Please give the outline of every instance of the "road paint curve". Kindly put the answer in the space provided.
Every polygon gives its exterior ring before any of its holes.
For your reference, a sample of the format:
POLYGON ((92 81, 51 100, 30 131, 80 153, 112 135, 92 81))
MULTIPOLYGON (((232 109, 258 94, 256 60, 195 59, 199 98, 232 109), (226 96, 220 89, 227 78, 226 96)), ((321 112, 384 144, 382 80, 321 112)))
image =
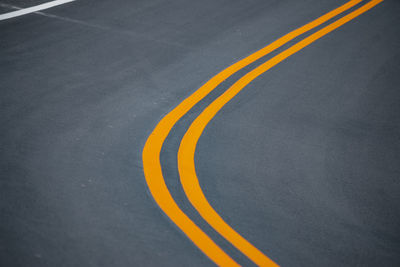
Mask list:
POLYGON ((25 8, 17 8, 20 10, 9 12, 4 14, 0 14, 0 20, 4 20, 20 16, 27 14, 32 13, 51 8, 52 7, 56 6, 75 1, 76 0, 56 0, 49 2, 45 3, 31 7, 25 8))
POLYGON ((247 85, 259 76, 289 57, 324 36, 345 24, 373 7, 384 0, 372 0, 354 11, 305 38, 279 54, 275 56, 242 77, 221 95, 210 104, 204 110, 193 122, 185 134, 181 142, 178 153, 178 166, 181 182, 185 192, 190 202, 204 219, 220 234, 234 246, 255 263, 260 266, 267 266, 271 264, 270 260, 262 253, 227 224, 212 207, 207 200, 201 188, 196 174, 194 158, 197 143, 204 130, 207 125, 222 108, 227 103, 243 89, 247 85))
MULTIPOLYGON (((218 265, 223 266, 234 266, 238 264, 217 245, 180 209, 172 197, 165 183, 160 162, 160 153, 165 140, 174 126, 189 110, 206 96, 225 80, 238 71, 306 32, 322 24, 341 13, 349 9, 363 0, 352 0, 309 23, 287 34, 261 49, 228 67, 214 76, 190 96, 184 100, 163 118, 156 126, 148 138, 142 151, 143 166, 146 182, 152 196, 157 204, 161 209, 186 235, 202 252, 218 265)), ((270 266, 277 266, 274 262, 270 260, 264 255, 269 260, 270 266)))

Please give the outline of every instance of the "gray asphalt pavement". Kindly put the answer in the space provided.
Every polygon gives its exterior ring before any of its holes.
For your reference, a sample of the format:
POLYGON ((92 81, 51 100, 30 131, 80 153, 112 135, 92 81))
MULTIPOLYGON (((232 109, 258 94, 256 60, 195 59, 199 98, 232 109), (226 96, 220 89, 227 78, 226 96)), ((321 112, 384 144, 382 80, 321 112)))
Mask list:
MULTIPOLYGON (((132 1, 79 0, 41 12, 0 21, 0 266, 210 266, 214 265, 163 213, 154 201, 147 187, 142 166, 142 150, 147 138, 162 117, 218 72, 282 36, 346 2, 334 0, 242 0, 168 1, 150 0, 132 1)), ((210 203, 234 229, 281 266, 400 266, 400 0, 387 0, 307 47, 257 78, 224 107, 211 122, 200 139, 196 153, 196 168, 200 183, 210 203)), ((190 124, 207 105, 250 69, 271 57, 267 56, 227 80, 179 122, 168 137, 161 153, 161 161, 166 182, 176 202, 211 238, 243 266, 253 266, 250 261, 206 224, 190 205, 180 185, 176 157, 180 141, 190 124)), ((46 1, 0 0, 0 12, 12 12, 11 4, 23 8, 46 1)), ((300 39, 295 39, 272 54, 276 55, 300 39)))

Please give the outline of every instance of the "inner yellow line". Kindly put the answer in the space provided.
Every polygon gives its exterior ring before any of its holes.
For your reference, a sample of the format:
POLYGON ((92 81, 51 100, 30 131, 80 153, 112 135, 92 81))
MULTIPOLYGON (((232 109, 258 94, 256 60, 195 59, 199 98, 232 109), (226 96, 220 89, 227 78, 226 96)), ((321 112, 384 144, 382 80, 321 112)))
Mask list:
POLYGON ((384 0, 373 0, 309 36, 259 66, 242 77, 225 92, 210 104, 192 123, 182 139, 178 153, 178 166, 182 185, 187 196, 191 203, 205 220, 219 233, 227 240, 256 264, 260 266, 272 266, 276 264, 228 225, 211 206, 204 195, 201 188, 196 174, 194 158, 196 146, 199 139, 206 126, 223 106, 227 103, 247 85, 256 78, 290 56, 294 54, 312 43, 372 8, 384 0))
MULTIPOLYGON (((300 35, 316 27, 361 2, 361 0, 352 0, 333 10, 311 22, 287 34, 270 44, 225 69, 216 75, 182 102, 164 117, 157 125, 146 141, 142 155, 144 172, 147 184, 151 194, 156 202, 163 211, 187 236, 202 252, 218 265, 223 266, 238 266, 238 264, 228 255, 185 214, 178 206, 172 197, 165 183, 160 162, 160 153, 164 142, 171 130, 179 119, 183 117, 189 110, 206 96, 221 83, 236 72, 278 48, 300 35)), ((270 260, 271 266, 277 265, 270 260)))

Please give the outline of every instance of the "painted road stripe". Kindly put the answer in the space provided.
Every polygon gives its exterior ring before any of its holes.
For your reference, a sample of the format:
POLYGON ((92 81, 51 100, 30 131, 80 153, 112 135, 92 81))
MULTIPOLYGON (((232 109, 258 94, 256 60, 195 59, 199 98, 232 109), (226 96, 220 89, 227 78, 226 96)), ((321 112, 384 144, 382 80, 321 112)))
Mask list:
MULTIPOLYGON (((234 261, 203 232, 177 205, 170 193, 165 183, 160 163, 160 153, 164 142, 171 130, 179 119, 183 117, 189 110, 206 96, 221 83, 236 72, 278 48, 304 33, 324 23, 330 19, 358 4, 362 0, 352 0, 313 21, 287 34, 265 47, 259 50, 225 69, 216 75, 182 102, 164 117, 157 125, 148 138, 144 147, 142 155, 144 173, 148 187, 155 201, 161 209, 187 236, 202 252, 218 265, 222 266, 237 265, 234 261)), ((268 261, 270 266, 276 266, 276 264, 265 256, 268 261)))
POLYGON ((292 46, 248 73, 241 78, 235 83, 225 92, 210 104, 192 123, 182 139, 178 153, 178 166, 182 185, 187 196, 191 203, 205 220, 219 233, 254 262, 258 265, 268 265, 269 262, 265 255, 258 250, 228 225, 211 206, 204 195, 201 188, 196 174, 194 158, 197 143, 206 126, 221 109, 226 104, 246 86, 255 79, 287 58, 306 47, 312 43, 372 8, 384 0, 372 0, 366 4, 302 40, 292 46))
POLYGON ((20 16, 27 14, 32 13, 51 8, 52 7, 56 6, 75 1, 76 0, 56 0, 54 1, 48 2, 46 3, 31 7, 17 10, 18 11, 15 11, 3 14, 0 15, 0 20, 4 20, 20 16))

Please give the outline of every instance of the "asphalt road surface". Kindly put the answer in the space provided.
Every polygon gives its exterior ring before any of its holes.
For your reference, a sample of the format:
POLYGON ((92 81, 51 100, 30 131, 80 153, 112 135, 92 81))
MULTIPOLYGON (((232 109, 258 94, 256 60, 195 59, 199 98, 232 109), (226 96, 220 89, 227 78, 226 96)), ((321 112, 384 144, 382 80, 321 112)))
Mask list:
MULTIPOLYGON (((212 116, 198 140, 194 158, 197 176, 184 176, 192 157, 185 154, 178 160, 185 136, 197 140, 187 133, 192 123, 200 120, 204 110, 237 84, 241 77, 271 61, 303 40, 323 32, 329 24, 353 14, 370 1, 361 1, 290 40, 246 66, 240 68, 181 116, 164 138, 161 151, 154 160, 162 167, 162 179, 156 178, 157 164, 147 164, 144 149, 152 137, 162 139, 152 133, 171 111, 205 84, 210 78, 288 33, 347 3, 343 0, 168 0, 77 0, 37 12, 0 20, 0 266, 214 266, 221 255, 226 255, 235 263, 245 266, 260 264, 209 222, 219 216, 267 259, 281 266, 400 266, 400 0, 384 0, 303 47, 266 71, 260 73, 212 116), (203 214, 193 201, 196 195, 184 190, 185 177, 196 178, 208 201, 218 215, 203 214), (207 237, 221 252, 206 244, 203 248, 195 241, 207 237), (172 198, 159 194, 163 187, 151 183, 165 182, 172 198), (198 235, 191 235, 185 227, 191 223, 198 226, 198 235), (186 225, 176 221, 180 212, 189 218, 186 225), (179 212, 171 215, 170 199, 179 206, 179 212), (218 252, 214 259, 209 254, 218 252)), ((46 3, 46 0, 0 0, 0 15, 46 3)), ((187 190, 197 188, 189 182, 187 190)))

